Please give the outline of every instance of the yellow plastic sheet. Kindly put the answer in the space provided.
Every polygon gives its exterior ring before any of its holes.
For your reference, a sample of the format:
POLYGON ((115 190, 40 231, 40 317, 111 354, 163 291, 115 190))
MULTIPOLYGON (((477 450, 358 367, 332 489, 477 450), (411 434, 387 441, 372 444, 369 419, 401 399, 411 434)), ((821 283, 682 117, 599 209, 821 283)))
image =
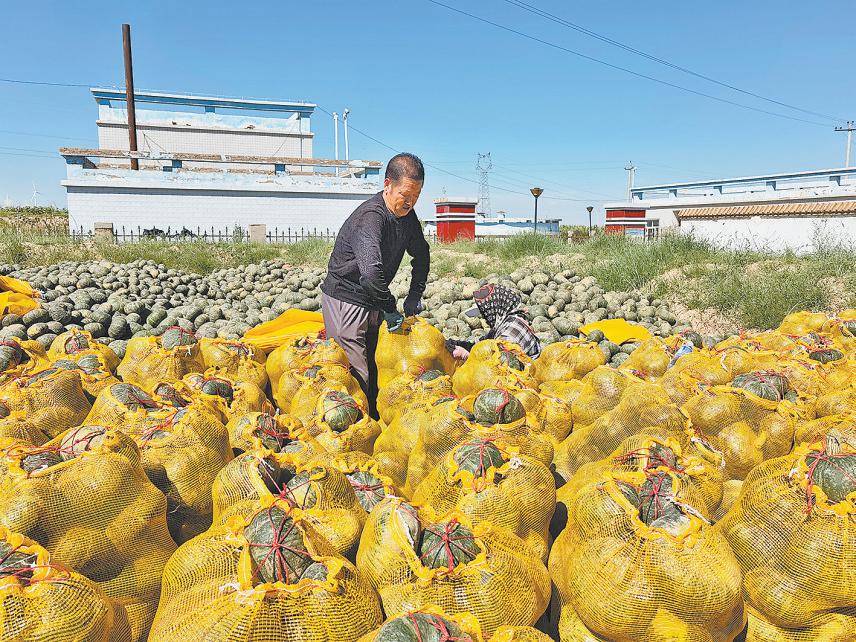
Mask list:
POLYGON ((21 316, 39 307, 40 304, 32 298, 23 294, 12 292, 0 292, 0 319, 7 314, 16 314, 21 316))
POLYGON ((0 292, 9 292, 21 294, 30 297, 39 297, 39 292, 32 288, 29 283, 7 276, 0 276, 0 292))
POLYGON ((243 337, 242 341, 267 352, 283 344, 290 337, 295 335, 316 333, 321 332, 324 328, 323 318, 321 312, 312 312, 296 309, 291 309, 286 311, 274 320, 256 326, 247 331, 243 337))
POLYGON ((594 330, 601 330, 606 338, 610 341, 619 345, 632 341, 637 342, 646 340, 652 338, 651 333, 643 326, 630 323, 623 319, 609 319, 584 325, 580 328, 580 332, 587 335, 594 330))

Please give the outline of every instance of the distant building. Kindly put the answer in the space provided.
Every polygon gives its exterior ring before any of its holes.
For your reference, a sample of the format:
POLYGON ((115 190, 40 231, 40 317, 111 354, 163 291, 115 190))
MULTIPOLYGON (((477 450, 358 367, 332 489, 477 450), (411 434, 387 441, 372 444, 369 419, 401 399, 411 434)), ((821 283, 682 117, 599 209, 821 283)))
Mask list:
POLYGON ((91 231, 96 222, 111 222, 115 228, 208 229, 264 223, 271 229, 337 230, 357 205, 379 190, 380 161, 339 161, 314 158, 311 119, 316 106, 310 103, 218 98, 154 92, 135 93, 139 171, 131 171, 125 92, 98 88, 91 90, 98 105, 99 149, 64 148, 59 151, 67 161, 67 178, 62 183, 67 191, 70 226, 91 231))
MULTIPOLYGON (((435 236, 444 241, 450 241, 459 238, 488 237, 504 237, 535 232, 534 219, 506 217, 502 212, 490 217, 475 212, 478 198, 452 198, 444 197, 434 200, 436 211, 435 218, 424 220, 424 230, 427 235, 435 236)), ((538 233, 549 234, 558 234, 560 230, 560 219, 539 219, 537 229, 538 233)))
POLYGON ((841 243, 856 244, 856 168, 845 168, 640 187, 632 189, 630 201, 606 204, 606 233, 617 233, 635 237, 654 238, 663 230, 674 228, 720 247, 748 247, 781 251, 811 252, 821 245, 841 243))

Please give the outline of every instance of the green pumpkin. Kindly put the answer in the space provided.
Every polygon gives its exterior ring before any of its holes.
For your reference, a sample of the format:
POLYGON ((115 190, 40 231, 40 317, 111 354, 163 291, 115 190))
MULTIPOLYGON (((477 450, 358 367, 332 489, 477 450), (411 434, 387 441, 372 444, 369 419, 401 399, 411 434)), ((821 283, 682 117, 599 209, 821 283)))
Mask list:
POLYGON ((301 509, 311 509, 315 507, 318 501, 318 494, 314 482, 310 478, 319 472, 323 472, 323 469, 315 467, 308 471, 303 471, 296 474, 287 481, 281 494, 293 505, 301 509))
POLYGON ((188 346, 196 344, 197 340, 193 333, 177 326, 173 326, 164 331, 160 338, 161 347, 167 350, 171 350, 177 347, 184 346, 188 346))
POLYGON ((10 369, 14 368, 23 363, 26 357, 24 352, 18 343, 10 340, 0 340, 0 373, 10 369))
POLYGON ((491 388, 484 390, 477 395, 473 404, 473 414, 476 421, 484 425, 505 424, 513 423, 525 416, 525 409, 520 401, 506 390, 491 388))
POLYGON ((11 413, 11 411, 8 406, 4 403, 0 401, 0 419, 8 417, 11 413))
POLYGON ((830 348, 821 349, 815 350, 809 353, 809 358, 824 364, 840 360, 844 358, 844 354, 838 350, 830 348))
POLYGON ((98 355, 92 354, 82 356, 77 362, 77 367, 84 371, 87 375, 95 375, 104 371, 98 355))
POLYGON ((856 319, 852 319, 848 320, 845 320, 842 324, 845 330, 851 334, 851 335, 856 336, 856 319))
POLYGON ((70 371, 75 370, 79 370, 78 364, 76 362, 66 359, 61 359, 53 362, 52 367, 57 370, 65 370, 70 371))
POLYGON ((856 490, 856 454, 848 455, 812 452, 806 456, 806 464, 810 467, 814 465, 812 476, 813 483, 821 488, 832 503, 844 501, 848 494, 856 490))
POLYGON ((325 564, 321 562, 315 562, 310 565, 307 568, 302 574, 301 579, 308 579, 322 582, 326 582, 328 578, 329 572, 325 564))
POLYGON ((780 401, 784 399, 790 388, 789 382, 786 376, 777 373, 756 371, 736 376, 731 384, 732 387, 743 389, 759 397, 773 401, 780 401))
POLYGON ((355 399, 347 393, 336 391, 328 391, 323 398, 323 418, 325 423, 335 432, 339 433, 343 432, 362 419, 362 413, 355 399))
POLYGON ((315 379, 321 371, 321 365, 313 365, 305 370, 303 373, 304 376, 309 379, 315 379))
POLYGON ((208 378, 201 384, 200 391, 204 394, 221 397, 223 399, 229 404, 233 403, 234 395, 234 391, 231 383, 223 379, 217 378, 208 378))
POLYGON ((229 342, 222 345, 226 350, 235 354, 241 357, 249 357, 251 353, 251 348, 247 345, 243 343, 237 342, 229 342))
POLYGON ((383 482, 377 477, 371 473, 366 471, 357 471, 346 475, 350 483, 361 506, 366 512, 370 512, 386 495, 386 491, 383 482))
POLYGON ((647 467, 656 468, 654 467, 663 466, 674 470, 678 467, 677 457, 673 450, 664 444, 655 441, 649 448, 647 467))
POLYGON ((283 433, 280 431, 275 418, 268 414, 259 414, 252 419, 246 418, 242 418, 241 423, 244 426, 253 423, 252 434, 259 439, 264 447, 275 452, 279 451, 288 444, 290 440, 287 433, 283 433))
POLYGON ((683 331, 679 335, 691 343, 694 347, 699 349, 703 348, 703 338, 700 334, 696 332, 691 330, 683 331))
POLYGON ((514 370, 520 371, 524 371, 524 365, 523 363, 514 352, 500 348, 499 362, 514 370))
POLYGON ((252 561, 253 577, 256 583, 282 582, 286 584, 296 584, 314 561, 306 548, 302 531, 281 507, 275 505, 262 510, 254 516, 244 530, 244 536, 247 540, 252 561))
POLYGON ((437 379, 444 376, 442 372, 438 370, 434 369, 432 370, 427 370, 423 372, 417 376, 417 380, 424 382, 429 382, 437 379))
POLYGON ((34 569, 37 563, 37 556, 34 554, 21 552, 14 549, 8 541, 0 541, 0 577, 14 576, 22 582, 26 582, 32 578, 34 569))
POLYGON ((460 564, 465 564, 474 560, 480 551, 472 532, 455 520, 427 525, 424 530, 419 550, 420 559, 423 565, 429 568, 440 568, 451 570, 460 564))
POLYGON ((663 471, 648 475, 639 492, 640 501, 639 506, 639 516, 644 523, 650 526, 655 520, 665 517, 669 520, 674 520, 681 511, 673 500, 673 494, 672 477, 663 471))
POLYGON ((182 396, 174 386, 168 383, 161 383, 156 387, 154 391, 156 395, 165 401, 170 405, 176 408, 181 408, 187 406, 189 402, 182 396))
POLYGON ((63 459, 59 452, 53 450, 26 455, 21 458, 20 464, 22 469, 28 473, 32 473, 40 471, 56 465, 62 463, 63 459))
POLYGON ((466 470, 478 478, 485 476, 490 467, 498 468, 504 465, 505 461, 499 448, 493 443, 487 440, 477 439, 462 444, 455 450, 453 458, 459 470, 466 470))
POLYGON ((108 433, 108 428, 101 426, 90 426, 84 425, 73 430, 67 433, 61 441, 60 448, 61 455, 64 460, 70 460, 75 458, 84 452, 89 451, 98 447, 103 443, 108 433))
POLYGON ((62 371, 60 368, 52 367, 40 371, 24 379, 20 385, 23 387, 27 387, 50 377, 58 372, 62 371))
POLYGON ((162 408, 154 399, 143 390, 136 385, 124 383, 115 384, 110 387, 111 394, 130 411, 146 410, 152 411, 162 408))
POLYGON ((72 333, 72 335, 66 339, 64 346, 65 354, 75 354, 84 350, 88 350, 90 346, 88 338, 84 335, 79 333, 72 333))
POLYGON ((447 619, 432 614, 417 612, 400 616, 384 624, 378 632, 375 638, 375 642, 447 642, 451 640, 458 642, 473 642, 471 637, 463 632, 457 624, 447 619))

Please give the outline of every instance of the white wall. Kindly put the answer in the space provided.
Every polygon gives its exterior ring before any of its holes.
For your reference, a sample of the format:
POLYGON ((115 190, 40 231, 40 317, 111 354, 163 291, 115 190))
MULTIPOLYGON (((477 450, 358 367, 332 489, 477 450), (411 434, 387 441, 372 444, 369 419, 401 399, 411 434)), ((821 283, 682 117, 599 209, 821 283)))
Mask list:
POLYGON ((842 245, 856 247, 856 215, 846 217, 778 217, 772 218, 756 217, 749 219, 686 220, 681 223, 681 232, 709 242, 719 247, 741 248, 746 247, 779 251, 789 249, 799 253, 809 253, 821 247, 829 248, 842 245))

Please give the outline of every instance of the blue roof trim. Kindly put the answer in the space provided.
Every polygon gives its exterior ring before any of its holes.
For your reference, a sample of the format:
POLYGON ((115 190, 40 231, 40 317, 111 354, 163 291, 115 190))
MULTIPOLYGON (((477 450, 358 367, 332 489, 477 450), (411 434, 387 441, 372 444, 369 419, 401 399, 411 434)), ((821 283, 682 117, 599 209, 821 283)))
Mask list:
MULTIPOLYGON (((148 92, 135 92, 135 101, 144 103, 169 104, 191 106, 279 112, 298 113, 302 115, 310 115, 314 112, 316 105, 308 103, 234 99, 148 92)), ((98 104, 108 104, 112 101, 125 102, 126 96, 124 91, 94 88, 90 90, 98 104)))
POLYGON ((856 167, 816 170, 734 178, 730 179, 707 180, 635 187, 631 190, 634 195, 641 192, 662 191, 679 188, 686 189, 709 187, 717 187, 723 185, 735 185, 757 183, 780 180, 780 181, 829 177, 831 178, 846 175, 856 175, 856 167))

